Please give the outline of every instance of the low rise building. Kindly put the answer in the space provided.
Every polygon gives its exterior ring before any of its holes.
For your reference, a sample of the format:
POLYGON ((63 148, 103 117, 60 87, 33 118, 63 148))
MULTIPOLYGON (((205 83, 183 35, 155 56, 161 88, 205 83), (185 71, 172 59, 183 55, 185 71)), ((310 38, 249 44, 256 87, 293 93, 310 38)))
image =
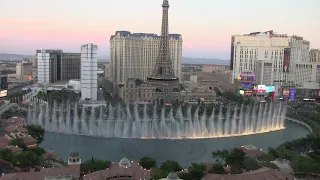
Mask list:
POLYGON ((109 168, 99 171, 88 174, 83 177, 84 180, 104 180, 108 179, 117 180, 121 180, 126 179, 135 180, 150 179, 151 171, 149 170, 143 169, 138 163, 131 161, 131 162, 126 158, 122 158, 119 163, 111 163, 109 168))
POLYGON ((7 150, 8 149, 13 153, 19 153, 23 151, 23 149, 18 147, 19 146, 7 146, 7 150))
POLYGON ((51 180, 79 180, 80 178, 80 168, 81 160, 78 155, 77 157, 72 156, 75 154, 79 155, 79 153, 75 152, 71 152, 70 155, 69 159, 71 159, 76 158, 73 163, 68 163, 67 167, 44 168, 37 172, 22 172, 6 174, 2 174, 0 178, 0 180, 51 180))
POLYGON ((202 68, 202 72, 207 72, 209 73, 216 72, 220 73, 218 72, 226 72, 224 71, 228 68, 226 66, 222 65, 203 65, 202 68))
POLYGON ((205 175, 203 179, 206 180, 224 180, 228 179, 237 180, 259 180, 263 179, 282 180, 294 180, 294 177, 291 175, 286 175, 284 174, 280 171, 274 169, 266 168, 260 168, 260 169, 245 173, 241 174, 236 174, 232 175, 226 174, 215 174, 209 173, 205 175))
POLYGON ((69 81, 69 85, 68 83, 67 87, 70 91, 71 90, 78 92, 81 92, 81 80, 79 79, 72 79, 69 81))
MULTIPOLYGON (((237 149, 241 149, 246 155, 247 156, 251 158, 256 158, 262 155, 263 154, 262 150, 255 146, 251 144, 249 145, 244 145, 237 149)), ((232 150, 234 149, 230 149, 230 151, 232 150)))

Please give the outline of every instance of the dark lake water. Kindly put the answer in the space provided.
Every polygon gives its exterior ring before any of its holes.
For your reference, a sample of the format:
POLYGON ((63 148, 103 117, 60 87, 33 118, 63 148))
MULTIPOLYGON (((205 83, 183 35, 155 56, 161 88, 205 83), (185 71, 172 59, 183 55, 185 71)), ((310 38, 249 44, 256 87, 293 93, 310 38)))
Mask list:
POLYGON ((207 139, 166 140, 144 139, 126 139, 112 138, 110 139, 84 136, 58 134, 54 133, 45 133, 45 139, 40 146, 48 150, 52 150, 60 154, 61 158, 67 160, 68 156, 71 151, 78 151, 83 161, 90 159, 92 157, 117 162, 122 158, 126 157, 130 160, 137 161, 143 156, 147 156, 156 158, 158 163, 168 160, 175 160, 185 167, 189 166, 193 162, 213 162, 211 154, 212 151, 220 149, 227 149, 243 145, 252 144, 266 151, 268 147, 276 147, 285 142, 305 137, 310 132, 305 127, 290 121, 286 121, 286 129, 279 131, 261 134, 247 136, 223 138, 207 139))

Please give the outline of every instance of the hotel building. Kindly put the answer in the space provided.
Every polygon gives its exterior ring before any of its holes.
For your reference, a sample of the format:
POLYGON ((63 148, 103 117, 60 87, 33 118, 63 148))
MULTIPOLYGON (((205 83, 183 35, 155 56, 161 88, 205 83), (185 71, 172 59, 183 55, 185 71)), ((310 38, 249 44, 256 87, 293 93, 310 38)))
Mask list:
POLYGON ((65 53, 61 50, 43 49, 42 50, 38 50, 36 51, 38 63, 37 69, 38 75, 38 83, 54 83, 61 80, 79 79, 80 77, 80 53, 65 53))
POLYGON ((85 44, 81 46, 81 98, 84 99, 97 100, 97 53, 98 47, 97 45, 89 44, 85 44))
POLYGON ((16 73, 18 76, 27 75, 32 75, 32 63, 23 62, 21 63, 17 63, 16 66, 16 73))
POLYGON ((233 35, 231 39, 231 53, 230 68, 232 71, 231 83, 235 82, 241 72, 245 70, 251 70, 255 72, 256 76, 256 84, 273 85, 277 85, 281 86, 288 83, 298 87, 303 85, 304 82, 310 82, 315 81, 317 64, 313 62, 310 62, 309 58, 310 42, 300 37, 275 34, 272 30, 265 32, 258 32, 241 35, 233 35))
MULTIPOLYGON (((109 80, 116 84, 122 84, 126 83, 129 78, 133 78, 145 80, 150 76, 154 69, 156 60, 159 54, 158 53, 160 45, 160 36, 155 34, 139 33, 131 33, 127 31, 117 31, 110 39, 110 53, 109 76, 109 80)), ((181 35, 177 34, 169 34, 169 49, 170 57, 173 63, 174 72, 176 76, 180 79, 181 73, 182 51, 182 39, 181 35)))

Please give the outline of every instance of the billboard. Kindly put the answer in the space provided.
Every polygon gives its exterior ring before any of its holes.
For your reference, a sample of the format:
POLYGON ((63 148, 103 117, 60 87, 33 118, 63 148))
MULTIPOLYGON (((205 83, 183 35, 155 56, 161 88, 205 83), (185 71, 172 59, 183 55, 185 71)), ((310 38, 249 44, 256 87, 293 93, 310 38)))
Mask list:
POLYGON ((290 48, 284 48, 283 64, 283 72, 285 73, 289 73, 290 62, 290 58, 291 50, 290 48))
POLYGON ((248 89, 248 88, 252 86, 253 82, 254 84, 256 80, 256 77, 253 71, 249 70, 245 70, 241 72, 238 76, 238 80, 243 86, 243 87, 248 89))
POLYGON ((290 89, 289 92, 289 98, 292 102, 293 101, 296 99, 296 90, 294 89, 290 89))
POLYGON ((289 96, 290 92, 288 89, 284 89, 282 95, 285 96, 289 96))
POLYGON ((239 94, 242 95, 244 95, 244 90, 239 90, 239 94))
POLYGON ((265 90, 266 89, 266 85, 258 85, 257 89, 261 90, 265 90))
POLYGON ((269 93, 270 95, 270 100, 274 101, 275 97, 275 92, 271 92, 269 93))
POLYGON ((320 90, 318 89, 312 89, 314 90, 310 90, 310 98, 312 98, 316 99, 320 98, 320 90))
POLYGON ((253 92, 252 90, 245 90, 244 92, 244 96, 252 96, 253 92))
POLYGON ((275 86, 266 86, 266 91, 267 93, 274 92, 275 92, 275 86))
POLYGON ((0 93, 0 99, 2 97, 6 97, 7 95, 7 90, 1 90, 0 93))

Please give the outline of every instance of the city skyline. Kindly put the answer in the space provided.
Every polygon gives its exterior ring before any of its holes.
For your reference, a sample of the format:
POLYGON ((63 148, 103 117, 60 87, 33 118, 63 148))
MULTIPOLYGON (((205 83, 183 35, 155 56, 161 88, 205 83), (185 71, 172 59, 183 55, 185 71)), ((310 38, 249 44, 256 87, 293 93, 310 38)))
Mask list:
MULTIPOLYGON (((91 42, 99 46, 99 56, 109 56, 109 38, 118 30, 125 30, 133 33, 144 32, 160 34, 161 16, 160 6, 163 1, 135 0, 124 0, 124 5, 120 6, 118 1, 106 1, 99 0, 93 2, 71 0, 67 1, 57 0, 53 2, 39 3, 42 1, 36 0, 26 2, 17 0, 6 1, 0 8, 0 22, 3 26, 0 30, 0 50, 4 53, 35 54, 35 50, 41 48, 58 48, 68 52, 78 52, 82 43, 91 42)), ((256 31, 262 31, 273 30, 279 33, 302 36, 307 40, 311 41, 311 48, 320 48, 320 35, 316 32, 320 32, 320 24, 317 20, 320 16, 316 9, 320 4, 318 0, 309 0, 305 2, 294 0, 284 0, 280 2, 272 0, 267 3, 250 0, 245 3, 238 1, 227 0, 220 2, 204 0, 200 4, 195 1, 170 0, 169 27, 171 33, 181 34, 183 39, 183 56, 190 57, 230 59, 230 45, 231 35, 248 33, 256 31)))

